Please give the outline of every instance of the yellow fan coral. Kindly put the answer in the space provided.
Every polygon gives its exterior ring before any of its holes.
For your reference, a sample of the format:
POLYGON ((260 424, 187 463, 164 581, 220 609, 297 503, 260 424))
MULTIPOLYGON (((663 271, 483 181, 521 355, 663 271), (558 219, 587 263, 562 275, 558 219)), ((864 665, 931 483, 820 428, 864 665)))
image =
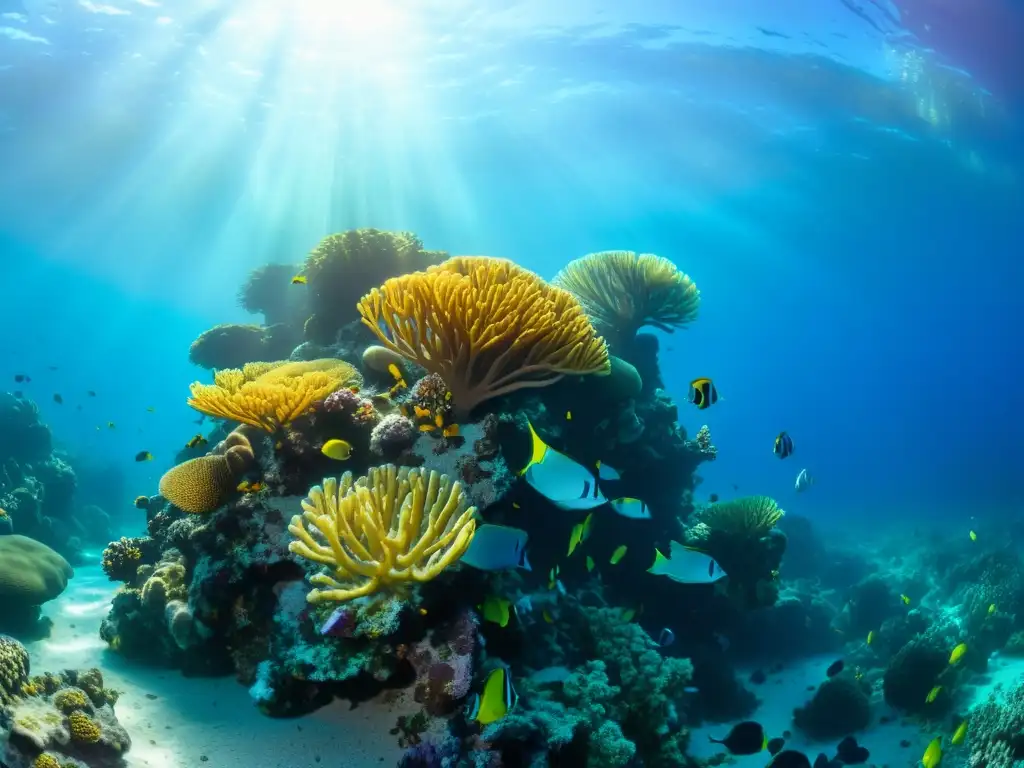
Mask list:
POLYGON ((670 260, 651 254, 638 254, 627 251, 607 251, 590 254, 570 262, 555 278, 554 283, 576 296, 600 333, 608 339, 613 349, 630 342, 641 327, 651 326, 670 332, 676 327, 682 327, 696 318, 699 306, 700 294, 690 277, 676 267, 670 260))
POLYGON ((203 413, 244 423, 272 432, 307 412, 314 404, 340 388, 362 386, 361 376, 351 364, 338 359, 322 359, 310 361, 247 364, 243 369, 229 369, 218 372, 212 385, 195 382, 190 386, 191 396, 187 404, 203 413))
POLYGON ((289 545, 290 552, 329 568, 310 579, 315 587, 307 596, 308 602, 342 602, 386 590, 400 591, 411 583, 430 581, 464 555, 475 533, 475 506, 464 510, 465 498, 460 484, 439 473, 386 465, 371 469, 368 475, 353 482, 351 473, 325 480, 322 486, 314 486, 302 504, 305 513, 293 517, 288 529, 297 539, 289 545))
POLYGON ((478 403, 522 388, 547 386, 569 374, 608 373, 610 369, 606 345, 594 330, 578 301, 568 292, 547 284, 540 277, 508 260, 485 257, 458 257, 421 272, 391 279, 362 298, 358 307, 365 324, 379 337, 383 345, 442 378, 451 390, 458 420, 464 420, 478 403))
POLYGON ((729 535, 756 538, 763 536, 778 523, 785 513, 772 498, 764 496, 752 496, 724 502, 717 502, 706 507, 698 514, 699 522, 704 524, 710 531, 729 535))

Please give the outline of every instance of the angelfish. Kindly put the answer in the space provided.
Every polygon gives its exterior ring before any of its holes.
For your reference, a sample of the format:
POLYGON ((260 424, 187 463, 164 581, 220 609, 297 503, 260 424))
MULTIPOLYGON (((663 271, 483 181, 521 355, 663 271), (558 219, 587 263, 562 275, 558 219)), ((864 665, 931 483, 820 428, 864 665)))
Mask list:
POLYGON ((680 583, 691 584, 708 584, 715 583, 728 575, 710 555, 695 549, 687 547, 673 540, 670 544, 670 557, 666 557, 659 550, 655 550, 656 554, 654 562, 647 571, 654 575, 661 575, 680 583))
POLYGON ((597 464, 597 475, 585 466, 547 445, 528 422, 532 443, 531 458, 520 474, 525 477, 527 483, 557 506, 567 510, 586 510, 604 505, 608 501, 598 487, 598 479, 612 480, 618 478, 618 473, 612 468, 597 464))

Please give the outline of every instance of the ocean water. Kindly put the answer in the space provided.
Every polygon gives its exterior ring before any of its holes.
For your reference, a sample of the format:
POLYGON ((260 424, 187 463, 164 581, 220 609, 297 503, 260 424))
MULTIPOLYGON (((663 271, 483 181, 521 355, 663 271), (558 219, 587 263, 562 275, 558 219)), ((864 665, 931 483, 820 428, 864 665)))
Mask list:
MULTIPOLYGON (((549 281, 574 258, 608 249, 658 254, 689 275, 702 293, 698 318, 673 334, 655 330, 661 379, 689 439, 707 424, 718 455, 695 470, 701 481, 676 510, 655 510, 662 551, 672 536, 668 522, 714 500, 766 495, 819 532, 827 553, 787 583, 786 565, 804 546, 793 532, 782 565, 782 594, 831 607, 832 637, 752 686, 747 676, 778 664, 773 651, 738 637, 775 620, 770 606, 723 616, 693 608, 704 598, 660 591, 634 621, 656 640, 663 624, 680 638, 665 656, 701 657, 707 637, 722 637, 723 663, 764 702, 713 727, 702 708, 673 703, 692 732, 690 756, 717 754, 704 735, 751 716, 776 736, 836 657, 861 668, 872 689, 872 725, 861 735, 875 765, 916 765, 931 737, 984 701, 992 685, 1013 686, 1021 671, 1003 645, 1024 626, 1022 435, 1024 235, 1024 8, 1012 0, 984 0, 965 7, 941 0, 783 2, 666 0, 537 2, 245 0, 0 0, 0 387, 34 402, 59 455, 79 477, 75 493, 53 516, 61 526, 90 504, 106 510, 110 538, 146 535, 147 515, 132 500, 151 495, 197 431, 217 443, 230 429, 188 407, 189 384, 212 376, 189 361, 189 344, 216 323, 261 323, 235 300, 250 271, 272 262, 296 265, 325 235, 360 228, 415 232, 427 249, 507 258, 549 281), (902 644, 886 649, 870 673, 850 587, 872 572, 911 604, 917 636, 954 638, 997 655, 957 685, 945 719, 889 708, 880 681, 902 644), (1000 594, 990 601, 1009 622, 979 638, 955 572, 1000 594), (711 377, 720 399, 707 411, 690 404, 692 379, 711 377), (772 446, 781 430, 793 437, 795 453, 780 462, 772 446), (987 557, 1014 561, 997 575, 974 562, 987 557), (793 487, 801 468, 815 479, 806 493, 793 487)), ((77 574, 42 610, 54 623, 47 636, 22 635, 36 671, 98 666, 123 694, 114 711, 133 742, 122 758, 77 754, 83 765, 180 766, 284 766, 397 764, 405 748, 390 731, 399 715, 420 712, 409 682, 349 711, 352 691, 317 688, 331 705, 305 707, 297 721, 261 714, 250 668, 180 672, 188 663, 130 659, 99 632, 118 587, 98 566, 105 542, 83 534, 65 555, 77 574)), ((514 598, 546 592, 551 558, 539 554, 523 584, 484 573, 476 590, 514 598)), ((489 627, 472 688, 499 659, 524 679, 535 664, 527 651, 508 649, 489 627)), ((603 765, 592 752, 532 753, 505 748, 504 764, 603 765)), ((195 560, 186 552, 189 609, 231 613, 238 595, 200 596, 195 560)), ((309 485, 344 470, 315 451, 287 471, 309 485)), ((533 551, 561 549, 567 526, 525 524, 533 551)), ((675 468, 658 465, 654 476, 624 475, 634 497, 671 483, 675 468)), ((428 731, 439 742, 453 728, 472 761, 461 707, 452 721, 432 714, 428 731)), ((32 749, 3 752, 9 730, 0 715, 0 757, 12 768, 34 765, 32 749)), ((16 428, 0 414, 2 459, 18 461, 16 428)), ((605 573, 601 601, 635 607, 633 599, 605 573)), ((564 577, 567 600, 591 600, 582 573, 564 577)), ((643 439, 615 448, 624 463, 644 462, 643 439)), ((292 515, 296 486, 264 501, 292 515)), ((522 622, 516 647, 540 643, 534 623, 522 622)), ((417 643, 439 613, 428 600, 426 627, 394 644, 417 643)), ((791 742, 811 757, 827 749, 799 735, 791 742)), ((0 476, 0 508, 21 481, 0 476)), ((624 404, 616 401, 592 419, 616 418, 624 404)), ((537 390, 548 415, 563 406, 537 390)), ((535 413, 514 400, 504 414, 535 413)))

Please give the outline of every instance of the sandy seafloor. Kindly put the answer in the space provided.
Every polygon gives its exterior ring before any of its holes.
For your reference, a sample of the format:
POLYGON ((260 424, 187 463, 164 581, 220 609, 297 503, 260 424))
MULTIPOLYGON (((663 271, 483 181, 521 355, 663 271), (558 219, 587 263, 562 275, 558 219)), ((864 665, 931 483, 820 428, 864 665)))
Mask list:
POLYGON ((395 766, 403 751, 390 731, 399 715, 414 712, 420 707, 403 708, 403 701, 385 703, 367 702, 352 710, 346 701, 338 701, 306 717, 279 720, 262 715, 255 707, 246 688, 233 677, 211 678, 184 678, 177 670, 149 668, 127 662, 108 650, 98 631, 118 584, 111 583, 99 567, 99 553, 92 552, 85 565, 78 565, 66 592, 43 610, 55 623, 49 639, 27 643, 33 673, 70 668, 100 667, 107 685, 123 692, 115 708, 119 721, 127 728, 133 743, 126 761, 131 768, 350 768, 395 766))
MULTIPOLYGON (((404 700, 367 702, 351 710, 348 702, 338 701, 306 717, 276 720, 258 713, 245 687, 232 678, 185 678, 176 670, 151 668, 129 663, 108 650, 98 631, 117 586, 109 581, 98 565, 99 555, 93 551, 61 597, 47 605, 44 612, 55 622, 50 638, 28 644, 33 672, 99 666, 108 685, 123 692, 115 711, 133 739, 133 746, 126 759, 131 768, 358 768, 396 765, 402 753, 390 731, 400 714, 413 714, 419 707, 404 700)), ((792 730, 786 747, 804 751, 812 761, 819 752, 834 756, 835 742, 811 743, 792 727, 792 711, 812 695, 808 688, 821 682, 835 655, 791 662, 761 685, 750 686, 763 702, 753 717, 763 724, 771 738, 792 730)), ((874 726, 856 737, 872 754, 866 766, 897 768, 917 767, 929 740, 941 731, 923 730, 916 724, 876 704, 873 720, 890 713, 893 722, 874 726), (902 740, 910 741, 910 747, 900 747, 902 740)), ((984 700, 995 685, 1014 685, 1024 674, 1024 660, 996 658, 973 691, 968 706, 984 700)), ((731 726, 724 724, 693 729, 690 752, 706 759, 722 749, 708 740, 709 735, 721 738, 731 726)), ((731 759, 736 768, 764 768, 770 756, 762 754, 731 759)), ((942 762, 943 768, 965 765, 965 748, 949 748, 942 762)))

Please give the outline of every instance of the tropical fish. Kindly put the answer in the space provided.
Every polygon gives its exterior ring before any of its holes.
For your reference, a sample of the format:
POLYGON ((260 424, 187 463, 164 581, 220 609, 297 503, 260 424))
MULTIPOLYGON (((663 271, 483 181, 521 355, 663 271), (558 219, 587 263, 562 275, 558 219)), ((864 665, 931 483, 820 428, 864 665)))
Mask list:
POLYGON ((993 603, 988 607, 987 613, 990 615, 994 614, 996 611, 996 605, 997 604, 993 603))
POLYGON ((441 428, 444 426, 444 418, 442 413, 439 412, 435 414, 434 421, 436 427, 441 428))
POLYGON ((844 660, 840 659, 831 664, 826 671, 826 676, 831 678, 843 671, 845 665, 844 660))
POLYGON ((577 547, 590 537, 593 513, 589 513, 585 519, 573 527, 570 536, 568 547, 567 556, 571 556, 577 547))
POLYGON ((321 453, 329 458, 340 461, 344 461, 350 458, 352 450, 351 444, 344 440, 340 439, 331 439, 322 444, 321 453))
POLYGON ((675 636, 672 630, 668 628, 663 628, 659 634, 658 643, 660 647, 667 647, 673 644, 675 636))
POLYGON ((490 571, 517 568, 532 570, 527 558, 526 549, 528 535, 526 531, 516 528, 493 524, 483 524, 477 528, 469 547, 459 561, 477 569, 490 571))
POLYGON ((639 499, 628 497, 624 497, 610 501, 610 505, 617 514, 624 517, 634 519, 651 519, 651 513, 645 502, 639 499))
POLYGON ((53 401, 58 404, 63 404, 63 400, 62 396, 58 393, 53 394, 53 401))
POLYGON ((780 459, 784 459, 790 456, 794 450, 794 444, 787 432, 783 431, 775 438, 774 447, 774 452, 780 459))
POLYGON ((510 616, 515 610, 511 601, 506 598, 494 596, 488 596, 481 605, 477 606, 484 620, 497 624, 503 628, 507 626, 509 622, 510 616))
MULTIPOLYGON (((597 479, 591 471, 576 461, 546 445, 528 421, 532 444, 532 453, 528 464, 520 473, 532 487, 559 507, 570 510, 577 509, 581 510, 594 508, 605 504, 607 500, 598 488, 597 479)), ((599 467, 599 477, 604 477, 599 467)))
POLYGON ((591 556, 587 555, 585 562, 587 572, 589 573, 592 572, 595 566, 595 562, 591 556))
POLYGON ((571 411, 567 411, 565 415, 566 422, 567 421, 571 421, 572 419, 572 415, 571 411))
POLYGON ((930 704, 934 702, 942 690, 942 685, 935 685, 929 692, 926 697, 925 702, 930 704))
POLYGON ((114 429, 116 428, 116 424, 112 421, 108 421, 106 425, 108 429, 114 429))
POLYGON ((250 482, 246 480, 243 480, 236 486, 236 490, 243 493, 258 493, 263 487, 263 483, 258 481, 256 482, 250 482))
POLYGON ((697 584, 710 584, 718 581, 727 575, 718 563, 710 556, 698 550, 687 547, 675 541, 670 541, 670 557, 666 557, 657 549, 655 561, 647 571, 654 575, 661 575, 680 583, 697 584))
POLYGON ((966 643, 959 643, 952 651, 949 660, 949 665, 955 665, 960 662, 960 661, 967 651, 968 647, 966 643))
POLYGON ((808 474, 806 467, 799 472, 795 482, 795 488, 797 492, 802 492, 808 488, 814 483, 814 479, 808 474))
POLYGON ((977 539, 977 535, 975 531, 974 530, 970 530, 969 532, 969 536, 972 541, 976 541, 977 539))
POLYGON ((414 404, 414 414, 417 419, 423 419, 431 417, 431 411, 428 409, 414 404))
POLYGON ((612 565, 617 565, 627 553, 628 549, 627 545, 621 545, 615 549, 610 557, 609 562, 612 565))
POLYGON ((804 753, 794 750, 783 750, 773 757, 766 768, 811 768, 811 763, 808 757, 804 753))
POLYGON ((154 457, 150 452, 146 451, 141 451, 135 455, 135 461, 140 462, 151 461, 154 457))
POLYGON ((718 401, 718 394, 715 386, 710 378, 697 378, 691 382, 689 393, 689 401, 702 410, 707 409, 718 401))
POLYGON ((205 445, 209 442, 202 434, 196 434, 187 442, 185 447, 189 449, 193 449, 199 446, 205 445))
POLYGON ((902 604, 909 605, 911 602, 911 598, 904 594, 900 594, 900 600, 904 603, 902 604))
POLYGON ((941 736, 933 739, 926 748, 921 760, 924 768, 936 768, 942 759, 941 736))
POLYGON ((957 728, 951 738, 951 745, 958 746, 964 742, 968 729, 968 721, 964 720, 957 728))
POLYGON ((762 751, 768 746, 768 739, 762 725, 754 721, 744 721, 734 726, 724 739, 719 740, 709 736, 709 742, 721 744, 733 755, 751 755, 762 751))
POLYGON ((448 438, 453 438, 459 436, 459 426, 456 424, 452 424, 445 427, 442 432, 443 437, 448 438))
POLYGON ((772 756, 776 755, 781 751, 785 744, 785 739, 779 737, 770 739, 767 744, 767 749, 772 756))
POLYGON ((868 645, 872 644, 875 637, 875 633, 873 629, 868 633, 866 641, 868 645))
POLYGON ((148 509, 149 503, 149 497, 142 495, 135 497, 134 506, 138 509, 148 509))
POLYGON ((488 674, 481 694, 474 694, 468 714, 468 718, 481 724, 486 725, 501 719, 514 709, 518 700, 518 696, 512 684, 510 673, 507 667, 500 666, 488 674))
POLYGON ((304 275, 298 274, 293 276, 291 280, 291 284, 307 284, 307 277, 304 275))
POLYGON ((432 423, 426 424, 419 425, 419 431, 425 433, 434 432, 438 428, 432 423))
POLYGON ((638 612, 636 608, 627 608, 622 611, 621 615, 621 619, 623 623, 631 623, 636 616, 638 612))
POLYGON ((31 382, 31 378, 27 375, 23 374, 16 374, 14 377, 15 382, 20 383, 24 382, 26 383, 31 382))

